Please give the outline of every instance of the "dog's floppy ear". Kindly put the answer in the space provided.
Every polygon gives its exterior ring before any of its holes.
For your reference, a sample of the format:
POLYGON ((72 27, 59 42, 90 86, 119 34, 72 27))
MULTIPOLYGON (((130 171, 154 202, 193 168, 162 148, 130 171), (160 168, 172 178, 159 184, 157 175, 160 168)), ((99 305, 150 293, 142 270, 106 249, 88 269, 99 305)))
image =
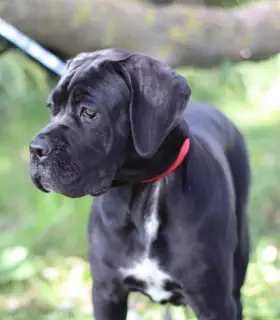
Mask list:
POLYGON ((132 98, 130 108, 130 117, 132 134, 135 147, 139 155, 143 157, 151 157, 157 150, 167 135, 175 126, 179 121, 190 97, 191 91, 185 79, 174 71, 168 66, 147 56, 140 54, 132 54, 124 60, 120 62, 129 81, 132 98))

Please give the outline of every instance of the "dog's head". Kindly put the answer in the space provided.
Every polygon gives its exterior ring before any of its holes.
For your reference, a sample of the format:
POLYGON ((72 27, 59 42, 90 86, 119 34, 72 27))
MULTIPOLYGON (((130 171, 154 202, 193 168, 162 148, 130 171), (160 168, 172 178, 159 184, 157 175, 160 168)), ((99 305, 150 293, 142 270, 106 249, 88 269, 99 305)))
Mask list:
POLYGON ((166 65, 142 54, 132 53, 117 49, 110 49, 80 54, 68 62, 66 71, 50 95, 48 102, 50 110, 50 120, 44 129, 38 132, 30 144, 30 168, 32 180, 38 188, 44 191, 54 191, 70 197, 79 197, 90 194, 98 195, 106 191, 111 185, 118 170, 126 160, 127 149, 130 141, 139 157, 146 158, 152 157, 168 134, 179 121, 190 95, 190 90, 184 78, 179 75, 166 65))

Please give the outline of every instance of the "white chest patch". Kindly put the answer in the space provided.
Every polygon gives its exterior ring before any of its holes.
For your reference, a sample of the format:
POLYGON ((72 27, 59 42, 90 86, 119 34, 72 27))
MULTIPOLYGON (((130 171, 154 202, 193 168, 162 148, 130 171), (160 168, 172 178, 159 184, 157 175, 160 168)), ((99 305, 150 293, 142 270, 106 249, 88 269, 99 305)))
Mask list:
POLYGON ((165 285, 166 281, 171 280, 170 276, 161 270, 156 260, 147 258, 144 258, 135 263, 132 267, 121 270, 124 277, 132 277, 143 282, 145 284, 144 289, 140 288, 156 302, 160 302, 164 300, 168 300, 173 294, 165 289, 165 285))
POLYGON ((146 245, 145 250, 141 256, 129 266, 125 267, 120 270, 124 278, 132 278, 139 282, 139 281, 143 284, 143 288, 140 289, 151 297, 155 302, 159 302, 170 299, 173 293, 167 290, 166 289, 166 283, 172 281, 172 278, 160 268, 160 266, 157 260, 150 257, 150 251, 153 241, 157 239, 159 225, 158 210, 158 202, 160 190, 160 180, 155 187, 153 197, 153 202, 151 206, 150 211, 146 216, 145 227, 144 225, 146 245))

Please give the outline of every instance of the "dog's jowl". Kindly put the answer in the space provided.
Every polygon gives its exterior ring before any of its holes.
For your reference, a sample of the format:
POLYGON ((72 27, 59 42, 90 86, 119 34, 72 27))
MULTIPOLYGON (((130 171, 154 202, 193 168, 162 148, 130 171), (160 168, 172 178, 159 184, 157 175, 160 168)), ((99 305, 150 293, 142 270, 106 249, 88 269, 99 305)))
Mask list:
POLYGON ((50 95, 47 103, 51 114, 49 122, 34 138, 30 144, 30 169, 32 181, 41 191, 58 193, 74 198, 90 195, 95 197, 89 222, 88 243, 89 260, 93 276, 93 299, 95 320, 125 320, 127 315, 128 294, 133 291, 142 292, 156 303, 180 305, 189 305, 200 320, 243 320, 241 290, 245 279, 249 257, 248 227, 246 210, 250 183, 250 168, 246 146, 242 135, 233 123, 216 108, 204 103, 189 102, 191 91, 185 79, 166 65, 150 57, 117 49, 109 49, 79 55, 68 62, 66 71, 50 95))

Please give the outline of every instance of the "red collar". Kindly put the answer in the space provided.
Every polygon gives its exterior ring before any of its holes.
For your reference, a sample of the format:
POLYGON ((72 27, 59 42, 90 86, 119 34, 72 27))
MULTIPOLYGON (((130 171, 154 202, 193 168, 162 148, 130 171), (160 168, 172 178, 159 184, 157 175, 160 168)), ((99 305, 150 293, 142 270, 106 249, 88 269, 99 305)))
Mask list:
POLYGON ((156 176, 146 180, 142 181, 142 183, 146 183, 153 182, 160 179, 165 176, 166 176, 175 170, 180 165, 187 155, 189 151, 190 145, 190 140, 188 137, 184 142, 181 148, 177 158, 175 161, 167 170, 160 174, 156 176))

